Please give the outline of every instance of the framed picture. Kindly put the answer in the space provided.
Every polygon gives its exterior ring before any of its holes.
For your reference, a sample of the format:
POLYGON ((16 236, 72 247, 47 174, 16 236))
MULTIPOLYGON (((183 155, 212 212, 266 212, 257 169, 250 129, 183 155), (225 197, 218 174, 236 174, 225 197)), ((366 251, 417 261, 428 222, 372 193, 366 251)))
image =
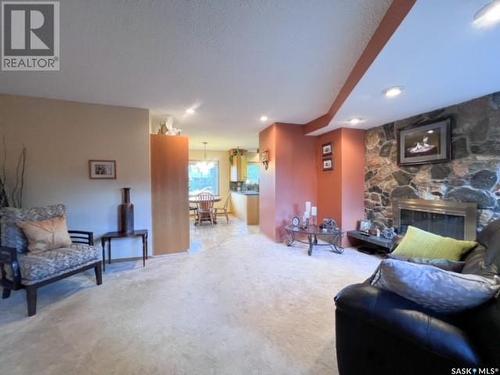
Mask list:
POLYGON ((331 229, 332 230, 336 228, 337 226, 336 221, 332 218, 324 218, 323 221, 323 228, 331 229))
POLYGON ((333 161, 331 157, 329 158, 324 158, 322 161, 322 167, 323 171, 329 171, 333 170, 333 161))
POLYGON ((359 231, 367 233, 369 232, 372 226, 372 222, 369 220, 360 220, 359 225, 359 231))
POLYGON ((332 150, 332 145, 331 143, 327 143, 322 145, 322 156, 325 156, 332 155, 333 149, 332 150))
POLYGON ((294 227, 296 227, 300 226, 300 222, 301 222, 299 217, 298 216, 294 216, 292 219, 292 222, 291 222, 294 227))
POLYGON ((402 129, 398 131, 398 165, 412 165, 447 162, 451 160, 451 118, 447 118, 431 122, 428 122, 409 128, 402 129))
POLYGON ((89 179, 116 179, 116 160, 89 160, 89 179))

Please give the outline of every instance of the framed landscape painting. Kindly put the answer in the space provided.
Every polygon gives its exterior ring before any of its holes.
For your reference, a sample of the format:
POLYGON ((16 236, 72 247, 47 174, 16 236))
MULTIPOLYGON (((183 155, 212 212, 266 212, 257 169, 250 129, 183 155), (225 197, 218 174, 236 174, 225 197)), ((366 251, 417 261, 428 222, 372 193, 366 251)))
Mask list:
POLYGON ((403 166, 406 165, 413 165, 445 162, 451 160, 451 119, 447 118, 431 122, 424 123, 413 127, 399 130, 398 135, 398 164, 403 166))

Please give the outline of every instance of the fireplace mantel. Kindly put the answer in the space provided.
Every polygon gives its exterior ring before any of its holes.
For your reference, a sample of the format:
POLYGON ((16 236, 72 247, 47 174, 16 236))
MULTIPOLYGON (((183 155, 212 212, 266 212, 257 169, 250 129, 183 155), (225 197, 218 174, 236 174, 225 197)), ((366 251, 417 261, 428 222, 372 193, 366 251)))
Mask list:
MULTIPOLYGON (((477 203, 467 203, 451 201, 439 200, 407 199, 396 199, 393 201, 394 225, 397 228, 401 228, 401 214, 402 210, 422 212, 425 213, 436 214, 436 218, 448 215, 451 217, 455 216, 463 218, 463 239, 468 240, 476 240, 477 220, 477 203)), ((428 219, 432 221, 433 217, 428 219)))

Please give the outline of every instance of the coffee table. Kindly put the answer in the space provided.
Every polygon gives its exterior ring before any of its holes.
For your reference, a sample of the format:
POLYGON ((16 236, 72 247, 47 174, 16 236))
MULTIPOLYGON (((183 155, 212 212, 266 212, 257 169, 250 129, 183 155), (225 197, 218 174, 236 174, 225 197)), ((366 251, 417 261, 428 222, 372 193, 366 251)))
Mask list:
POLYGON ((285 227, 288 237, 286 242, 287 246, 291 246, 296 242, 307 244, 309 246, 308 251, 308 255, 311 256, 314 246, 325 246, 330 247, 331 251, 341 255, 344 250, 341 244, 343 233, 340 228, 330 229, 323 229, 316 225, 311 225, 304 227, 289 225, 285 227), (307 238, 307 242, 297 238, 302 236, 307 238), (318 238, 326 240, 326 243, 319 243, 318 238))

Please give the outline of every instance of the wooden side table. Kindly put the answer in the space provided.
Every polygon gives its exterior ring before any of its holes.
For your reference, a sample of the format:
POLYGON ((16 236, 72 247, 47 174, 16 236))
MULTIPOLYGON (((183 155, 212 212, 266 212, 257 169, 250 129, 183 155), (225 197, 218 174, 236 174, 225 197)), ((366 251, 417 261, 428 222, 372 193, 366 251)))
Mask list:
POLYGON ((106 242, 108 242, 108 264, 111 264, 111 245, 112 239, 122 238, 141 237, 142 239, 142 249, 143 267, 145 267, 145 262, 148 257, 148 231, 144 229, 142 230, 136 230, 130 233, 114 232, 109 232, 102 235, 101 239, 102 251, 103 271, 105 271, 105 254, 106 242))

